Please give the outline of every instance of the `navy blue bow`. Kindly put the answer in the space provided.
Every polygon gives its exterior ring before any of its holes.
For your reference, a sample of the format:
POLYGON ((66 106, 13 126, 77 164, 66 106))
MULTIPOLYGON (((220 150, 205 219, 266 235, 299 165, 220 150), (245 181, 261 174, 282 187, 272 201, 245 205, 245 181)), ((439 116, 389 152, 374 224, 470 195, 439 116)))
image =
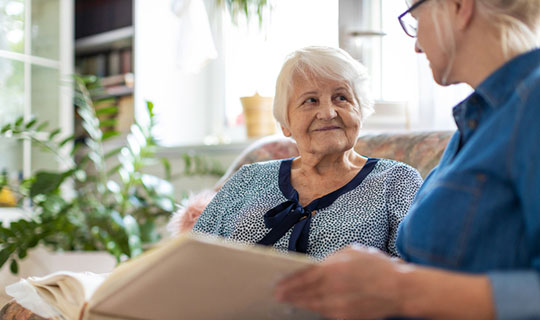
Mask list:
POLYGON ((305 210, 297 200, 288 200, 268 211, 264 216, 264 220, 266 227, 272 229, 264 238, 256 243, 270 246, 274 244, 287 233, 290 228, 294 226, 289 241, 288 249, 291 251, 295 251, 305 253, 307 252, 309 233, 312 216, 312 210, 307 209, 312 206, 311 203, 305 210))

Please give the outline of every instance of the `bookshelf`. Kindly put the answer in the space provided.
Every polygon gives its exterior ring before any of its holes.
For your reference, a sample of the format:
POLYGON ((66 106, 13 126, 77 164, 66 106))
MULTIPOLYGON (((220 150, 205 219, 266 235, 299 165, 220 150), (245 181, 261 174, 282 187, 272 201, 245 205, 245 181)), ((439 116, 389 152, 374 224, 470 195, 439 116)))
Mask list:
MULTIPOLYGON (((101 83, 105 89, 103 93, 93 98, 111 98, 118 107, 118 113, 112 116, 117 120, 114 129, 125 134, 129 129, 134 120, 133 90, 134 86, 133 61, 133 41, 134 37, 133 14, 133 0, 75 0, 75 69, 78 74, 87 75, 95 75, 100 78, 101 83)), ((80 122, 76 115, 75 124, 75 132, 81 132, 80 128, 76 128, 80 122)))

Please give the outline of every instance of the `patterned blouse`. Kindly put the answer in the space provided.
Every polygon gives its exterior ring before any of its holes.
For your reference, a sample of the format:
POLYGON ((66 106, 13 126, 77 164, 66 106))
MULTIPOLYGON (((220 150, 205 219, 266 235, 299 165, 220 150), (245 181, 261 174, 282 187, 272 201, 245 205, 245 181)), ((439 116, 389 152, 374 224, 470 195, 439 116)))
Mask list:
MULTIPOLYGON (((395 244, 396 234, 399 224, 404 217, 418 189, 422 183, 422 179, 417 170, 403 163, 391 160, 369 158, 367 163, 349 183, 335 191, 315 200, 305 207, 317 213, 312 216, 308 214, 297 222, 293 227, 287 229, 269 244, 281 251, 289 251, 296 233, 303 233, 296 226, 308 220, 307 227, 305 252, 316 259, 323 259, 328 255, 352 243, 375 247, 392 255, 397 256, 395 244)), ((257 243, 267 238, 273 227, 269 225, 268 213, 279 207, 286 207, 288 203, 301 208, 298 202, 298 194, 290 182, 290 178, 292 159, 275 160, 244 165, 222 188, 199 217, 193 229, 194 231, 222 236, 228 239, 251 243, 257 243)), ((283 216, 291 216, 291 212, 282 212, 283 216)))

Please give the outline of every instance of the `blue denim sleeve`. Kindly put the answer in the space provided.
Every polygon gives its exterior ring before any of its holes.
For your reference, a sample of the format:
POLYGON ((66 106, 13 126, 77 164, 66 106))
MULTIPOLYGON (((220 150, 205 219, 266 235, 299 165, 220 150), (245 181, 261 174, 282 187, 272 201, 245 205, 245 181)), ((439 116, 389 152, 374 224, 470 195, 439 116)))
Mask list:
POLYGON ((538 123, 540 116, 540 82, 537 75, 537 80, 524 83, 515 90, 521 98, 522 104, 516 106, 516 118, 513 124, 514 129, 511 141, 512 145, 508 153, 508 168, 523 211, 524 235, 531 245, 532 256, 530 262, 530 269, 521 271, 495 272, 489 274, 492 286, 493 296, 495 300, 497 319, 540 319, 540 198, 539 194, 540 186, 540 127, 538 123))
POLYGON ((515 272, 492 272, 488 273, 492 288, 492 292, 495 305, 496 319, 536 319, 540 318, 540 274, 534 271, 517 271, 515 272))
POLYGON ((511 150, 509 150, 508 167, 517 192, 524 215, 524 224, 530 238, 536 245, 535 252, 537 252, 535 269, 540 271, 540 232, 535 232, 531 230, 540 230, 540 126, 538 123, 540 119, 540 75, 538 75, 537 80, 531 83, 527 82, 517 88, 517 92, 522 98, 523 104, 516 106, 517 115, 515 123, 513 124, 514 130, 511 142, 511 150))

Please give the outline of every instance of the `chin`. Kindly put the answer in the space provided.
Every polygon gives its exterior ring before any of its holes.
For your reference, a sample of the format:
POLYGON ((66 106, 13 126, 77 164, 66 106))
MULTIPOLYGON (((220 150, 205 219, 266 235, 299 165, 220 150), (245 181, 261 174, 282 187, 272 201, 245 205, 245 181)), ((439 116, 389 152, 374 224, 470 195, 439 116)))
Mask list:
POLYGON ((329 142, 318 144, 314 149, 317 153, 328 154, 344 153, 345 152, 352 149, 353 147, 346 144, 345 141, 329 141, 329 142))

